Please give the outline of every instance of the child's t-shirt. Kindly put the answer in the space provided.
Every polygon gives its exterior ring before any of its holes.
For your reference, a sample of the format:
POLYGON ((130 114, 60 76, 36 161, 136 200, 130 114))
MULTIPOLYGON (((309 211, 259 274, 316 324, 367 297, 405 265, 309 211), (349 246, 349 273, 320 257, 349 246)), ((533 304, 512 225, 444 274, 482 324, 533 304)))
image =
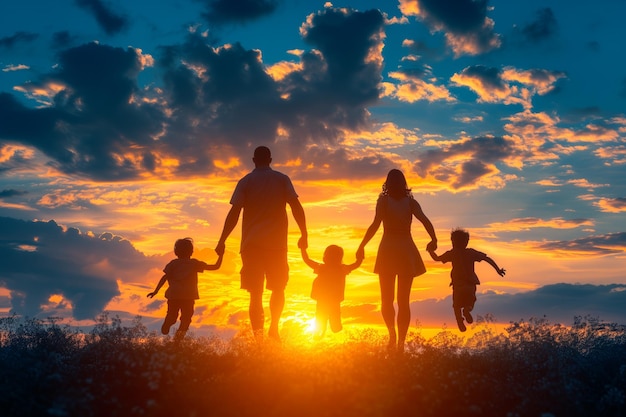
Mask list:
POLYGON ((482 261, 488 258, 486 254, 470 248, 466 248, 464 249, 453 249, 446 252, 440 256, 440 260, 444 263, 448 262, 452 262, 451 279, 451 285, 479 285, 480 283, 479 279, 474 269, 474 263, 482 261))
POLYGON ((163 270, 167 277, 169 286, 165 293, 166 299, 189 300, 199 299, 198 285, 198 272, 204 271, 208 266, 206 263, 193 258, 189 259, 181 259, 177 258, 169 262, 163 270))
POLYGON ((318 264, 314 271, 317 275, 313 282, 311 294, 311 298, 318 301, 333 302, 340 302, 344 300, 346 276, 352 271, 347 265, 329 266, 325 264, 318 264))

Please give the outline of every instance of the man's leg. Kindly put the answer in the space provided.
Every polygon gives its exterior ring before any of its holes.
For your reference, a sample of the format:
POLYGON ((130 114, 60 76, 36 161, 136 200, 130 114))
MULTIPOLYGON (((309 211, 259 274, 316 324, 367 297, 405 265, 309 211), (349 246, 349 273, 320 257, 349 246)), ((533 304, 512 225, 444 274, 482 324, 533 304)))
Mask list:
POLYGON ((285 302, 285 294, 284 290, 273 290, 270 297, 270 305, 271 321, 269 330, 268 335, 272 338, 279 340, 278 324, 284 308, 285 302))
POLYGON ((249 309, 249 314, 251 326, 255 336, 263 336, 264 318, 264 312, 262 303, 263 289, 259 290, 253 290, 249 291, 250 298, 249 309))

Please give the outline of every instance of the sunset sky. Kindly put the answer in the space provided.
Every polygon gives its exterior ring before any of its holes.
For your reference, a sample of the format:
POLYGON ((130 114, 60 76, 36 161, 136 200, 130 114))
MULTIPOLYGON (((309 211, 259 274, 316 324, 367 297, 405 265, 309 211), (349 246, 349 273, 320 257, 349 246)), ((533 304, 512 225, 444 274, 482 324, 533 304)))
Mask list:
MULTIPOLYGON (((374 214, 375 203, 388 169, 399 168, 405 173, 412 191, 436 229, 440 254, 450 248, 449 231, 460 226, 471 232, 470 246, 486 253, 508 272, 503 279, 485 262, 476 266, 481 282, 475 314, 490 314, 500 323, 540 317, 567 324, 585 314, 626 325, 626 61, 624 49, 626 2, 617 0, 579 1, 425 0, 326 2, 295 0, 48 1, 25 0, 0 3, 0 316, 65 317, 76 324, 87 324, 104 310, 127 320, 140 315, 151 330, 159 327, 166 308, 163 291, 153 299, 145 298, 160 278, 178 237, 193 237, 196 257, 211 264, 236 181, 252 169, 252 151, 260 144, 272 148, 273 168, 290 175, 307 215, 310 257, 320 261, 325 246, 336 243, 345 249, 344 263, 352 263, 359 243, 374 214)), ((247 293, 239 288, 239 224, 229 239, 222 269, 200 274, 200 295, 191 329, 200 334, 234 335, 248 321, 247 293)), ((429 236, 416 220, 412 232, 429 271, 414 281, 412 296, 413 325, 425 328, 453 327, 448 265, 434 263, 425 251, 429 236)), ((366 248, 366 261, 348 277, 343 311, 345 327, 381 327, 377 276, 372 271, 381 230, 366 248)), ((314 273, 302 262, 297 246, 298 228, 290 216, 290 275, 282 332, 300 328, 313 317, 315 305, 309 296, 314 273)))

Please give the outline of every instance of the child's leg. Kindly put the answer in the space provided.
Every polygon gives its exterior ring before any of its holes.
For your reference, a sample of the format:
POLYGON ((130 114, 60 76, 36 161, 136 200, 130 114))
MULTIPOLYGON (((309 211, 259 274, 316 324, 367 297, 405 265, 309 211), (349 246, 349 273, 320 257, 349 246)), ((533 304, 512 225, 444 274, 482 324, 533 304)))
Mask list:
POLYGON ((331 330, 336 333, 342 330, 341 314, 340 307, 340 303, 334 303, 328 308, 330 309, 329 314, 329 319, 331 330))
POLYGON ((464 323, 464 321, 461 310, 461 307, 454 306, 453 308, 458 327, 461 332, 465 332, 466 331, 466 327, 464 323))
POLYGON ((318 337, 324 336, 329 318, 328 306, 322 301, 318 300, 316 307, 316 332, 318 337))
POLYGON ((476 299, 476 287, 475 285, 469 288, 467 292, 468 292, 466 301, 464 302, 463 315, 465 319, 469 324, 473 323, 473 316, 470 314, 474 307, 476 299))
POLYGON ((167 307, 168 305, 166 316, 161 329, 162 334, 167 335, 172 325, 177 321, 178 317, 178 312, 180 307, 178 302, 175 300, 167 300, 167 307))
POLYGON ((180 304, 180 309, 181 313, 180 318, 180 325, 177 331, 177 336, 184 336, 188 329, 190 325, 194 311, 194 304, 195 304, 194 300, 183 300, 180 304))

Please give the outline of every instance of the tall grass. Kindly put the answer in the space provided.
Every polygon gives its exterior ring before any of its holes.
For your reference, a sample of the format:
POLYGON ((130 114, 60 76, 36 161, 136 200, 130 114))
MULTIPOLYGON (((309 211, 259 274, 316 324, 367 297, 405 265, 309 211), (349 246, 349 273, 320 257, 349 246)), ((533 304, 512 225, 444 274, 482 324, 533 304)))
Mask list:
POLYGON ((189 337, 179 342, 148 332, 139 317, 130 327, 105 314, 91 332, 85 333, 53 321, 21 320, 14 317, 0 319, 0 416, 231 416, 235 417, 258 416, 461 416, 556 416, 626 416, 626 328, 591 318, 577 318, 574 326, 566 327, 541 319, 512 323, 504 333, 495 333, 487 324, 470 339, 461 339, 456 332, 445 331, 428 340, 413 332, 406 353, 402 357, 386 354, 384 341, 374 332, 363 331, 349 334, 341 344, 286 343, 281 347, 267 343, 258 345, 244 333, 227 342, 217 338, 189 337))

